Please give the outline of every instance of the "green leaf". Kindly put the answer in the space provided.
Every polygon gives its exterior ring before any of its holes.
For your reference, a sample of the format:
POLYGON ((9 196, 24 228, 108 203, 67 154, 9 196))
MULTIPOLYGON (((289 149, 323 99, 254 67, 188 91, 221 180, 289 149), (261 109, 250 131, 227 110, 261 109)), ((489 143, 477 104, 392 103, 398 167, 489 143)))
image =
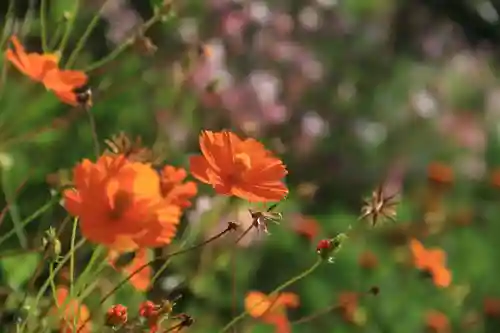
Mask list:
POLYGON ((0 268, 5 281, 9 286, 15 290, 19 290, 21 286, 27 282, 34 274, 40 260, 40 255, 37 253, 25 254, 21 259, 19 256, 15 256, 7 258, 0 260, 0 268))

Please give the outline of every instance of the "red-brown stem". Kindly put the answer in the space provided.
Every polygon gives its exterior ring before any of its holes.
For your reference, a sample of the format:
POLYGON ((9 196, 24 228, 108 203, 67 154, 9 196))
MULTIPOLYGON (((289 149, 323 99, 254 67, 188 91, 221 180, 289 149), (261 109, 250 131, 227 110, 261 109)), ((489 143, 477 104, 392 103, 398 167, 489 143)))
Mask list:
MULTIPOLYGON (((223 236, 234 229, 234 224, 229 223, 227 227, 221 232, 213 236, 199 244, 193 246, 189 248, 168 254, 164 256, 161 256, 151 260, 145 264, 141 266, 131 273, 117 284, 114 288, 102 297, 99 304, 103 304, 110 297, 119 289, 128 282, 131 278, 156 261, 169 259, 175 256, 181 255, 205 246, 223 236)), ((89 316, 86 321, 84 321, 78 329, 77 332, 78 333, 84 328, 86 324, 90 321, 91 317, 89 316)))

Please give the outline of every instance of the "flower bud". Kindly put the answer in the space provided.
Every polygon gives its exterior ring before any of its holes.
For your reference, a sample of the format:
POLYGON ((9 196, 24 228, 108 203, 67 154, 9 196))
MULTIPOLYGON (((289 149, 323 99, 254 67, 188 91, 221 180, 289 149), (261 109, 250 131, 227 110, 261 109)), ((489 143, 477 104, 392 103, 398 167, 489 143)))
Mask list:
POLYGON ((109 326, 114 327, 125 324, 128 320, 128 316, 127 307, 124 306, 120 304, 116 304, 109 308, 106 314, 106 325, 109 326))
POLYGON ((342 248, 343 242, 347 239, 347 235, 342 233, 330 239, 323 239, 318 242, 316 249, 317 254, 324 260, 328 260, 328 262, 333 263, 335 254, 342 248))
POLYGON ((45 254, 51 259, 55 261, 59 259, 61 252, 61 243, 57 237, 55 229, 51 226, 45 233, 45 235, 42 240, 42 244, 45 254))

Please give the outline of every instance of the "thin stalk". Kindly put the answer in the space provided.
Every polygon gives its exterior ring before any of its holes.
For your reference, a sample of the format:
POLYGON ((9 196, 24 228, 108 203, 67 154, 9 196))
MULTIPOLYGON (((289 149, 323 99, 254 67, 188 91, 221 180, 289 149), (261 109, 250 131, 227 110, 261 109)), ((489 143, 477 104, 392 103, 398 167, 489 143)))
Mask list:
MULTIPOLYGON (((102 59, 95 62, 84 69, 84 72, 90 72, 95 70, 101 67, 111 61, 115 59, 124 51, 131 45, 135 42, 135 35, 126 40, 114 50, 102 59)), ((140 29, 141 33, 145 33, 150 27, 160 20, 160 14, 156 14, 148 20, 140 29)))
MULTIPOLYGON (((19 226, 23 228, 28 224, 33 221, 38 217, 48 210, 55 202, 59 201, 60 198, 58 196, 54 196, 53 198, 36 211, 21 222, 19 226)), ((0 245, 12 236, 16 234, 16 230, 12 229, 11 230, 1 237, 0 238, 0 245)))
MULTIPOLYGON (((161 260, 171 259, 172 257, 181 255, 200 248, 205 246, 223 236, 229 232, 234 230, 236 226, 232 223, 229 223, 225 230, 215 235, 199 244, 190 247, 186 249, 171 253, 164 256, 158 257, 141 266, 131 273, 117 284, 116 284, 114 288, 104 295, 99 302, 99 304, 103 304, 107 300, 118 290, 124 285, 133 277, 144 269, 152 264, 156 261, 161 260)), ((90 317, 82 323, 77 331, 79 333, 85 326, 89 322, 91 318, 90 317)))
POLYGON ((9 32, 8 29, 9 24, 12 25, 13 20, 14 0, 10 0, 7 12, 5 16, 5 25, 3 26, 1 39, 0 46, 0 50, 3 50, 4 46, 11 34, 12 30, 12 27, 9 32))
MULTIPOLYGON (((40 301, 46 291, 50 286, 50 281, 54 279, 55 277, 69 260, 73 253, 69 252, 58 262, 58 264, 55 269, 50 273, 48 278, 41 287, 36 295, 34 304, 34 308, 37 308, 40 301)), ((28 318, 22 323, 20 328, 18 332, 23 333, 29 320, 30 315, 28 313, 28 318)), ((74 251, 75 251, 85 244, 85 239, 81 239, 74 247, 74 251)), ((63 307, 65 305, 60 305, 63 307)))
POLYGON ((47 18, 46 16, 47 12, 47 0, 41 0, 40 11, 40 15, 41 33, 41 37, 42 49, 44 53, 48 52, 47 37, 47 26, 46 28, 47 18))
POLYGON ((67 68, 71 68, 80 52, 84 46, 97 24, 103 10, 107 4, 109 0, 105 0, 100 9, 93 17, 87 28, 82 36, 77 43, 76 47, 75 48, 70 55, 68 60, 65 66, 67 68))
MULTIPOLYGON (((323 259, 319 258, 311 267, 299 274, 293 277, 282 284, 275 289, 270 293, 270 296, 277 294, 300 280, 306 277, 316 270, 320 265, 323 259)), ((248 315, 246 310, 229 322, 220 332, 221 333, 227 332, 230 328, 243 319, 248 315)), ((260 302, 256 304, 253 306, 256 307, 263 302, 260 302)))
POLYGON ((60 45, 59 48, 60 53, 63 54, 69 40, 74 23, 79 9, 80 1, 76 0, 74 10, 67 22, 65 31, 60 45))

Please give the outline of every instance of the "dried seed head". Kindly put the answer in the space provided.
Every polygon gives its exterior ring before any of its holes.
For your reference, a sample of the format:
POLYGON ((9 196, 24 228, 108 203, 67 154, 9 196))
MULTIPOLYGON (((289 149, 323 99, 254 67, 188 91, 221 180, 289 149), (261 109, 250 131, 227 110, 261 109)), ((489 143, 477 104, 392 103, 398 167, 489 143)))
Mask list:
POLYGON ((45 232, 45 235, 42 240, 42 244, 44 251, 44 252, 51 260, 56 261, 60 258, 61 250, 61 243, 58 238, 56 232, 55 228, 51 227, 45 232))
POLYGON ((370 218, 371 226, 376 226, 381 220, 386 219, 396 222, 396 213, 397 215, 396 207, 398 203, 395 199, 396 194, 391 195, 386 197, 383 192, 383 187, 379 186, 374 192, 373 190, 371 197, 364 200, 364 204, 362 208, 361 213, 360 219, 370 218))
POLYGON ((282 215, 280 212, 276 212, 264 211, 265 212, 255 211, 249 210, 250 213, 253 221, 252 223, 253 227, 257 229, 259 231, 266 232, 264 233, 269 234, 268 225, 270 222, 277 224, 283 219, 282 215))
POLYGON ((124 133, 122 132, 117 135, 112 136, 110 139, 105 140, 105 144, 109 147, 104 151, 104 154, 111 155, 126 155, 129 160, 136 162, 158 164, 162 159, 159 154, 155 154, 152 150, 142 145, 142 141, 140 137, 135 137, 137 138, 133 141, 124 133))

